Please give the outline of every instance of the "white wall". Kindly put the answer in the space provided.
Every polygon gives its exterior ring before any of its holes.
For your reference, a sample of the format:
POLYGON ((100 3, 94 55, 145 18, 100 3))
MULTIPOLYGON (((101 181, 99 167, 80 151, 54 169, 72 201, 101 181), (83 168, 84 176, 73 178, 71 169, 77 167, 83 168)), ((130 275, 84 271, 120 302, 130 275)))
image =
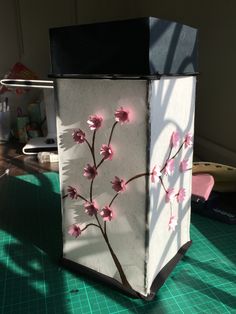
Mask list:
POLYGON ((9 70, 9 67, 17 61, 20 57, 19 37, 18 34, 18 18, 17 20, 15 1, 11 0, 7 1, 1 0, 0 3, 1 8, 0 13, 0 36, 1 40, 0 49, 0 77, 9 70))
POLYGON ((76 19, 75 6, 74 7, 75 1, 71 0, 62 0, 52 1, 42 0, 38 1, 24 0, 0 0, 1 7, 0 14, 0 34, 1 42, 0 65, 0 76, 2 77, 11 67, 15 63, 19 61, 27 66, 43 78, 47 77, 50 70, 49 42, 48 29, 52 27, 68 25, 74 24, 76 19))

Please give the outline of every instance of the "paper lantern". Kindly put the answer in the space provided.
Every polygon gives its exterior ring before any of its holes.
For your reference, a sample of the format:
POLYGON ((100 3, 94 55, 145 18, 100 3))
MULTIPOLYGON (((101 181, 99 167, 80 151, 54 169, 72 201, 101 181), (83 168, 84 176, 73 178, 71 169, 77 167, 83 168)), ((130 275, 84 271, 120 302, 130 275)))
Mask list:
MULTIPOLYGON (((189 235, 191 184, 192 150, 196 77, 194 71, 190 75, 180 71, 179 75, 163 75, 146 73, 146 77, 135 77, 130 68, 125 72, 129 74, 127 78, 119 72, 119 78, 108 72, 107 77, 91 74, 85 78, 83 73, 68 75, 65 65, 60 66, 61 59, 57 59, 57 69, 63 68, 64 74, 54 73, 58 115, 57 120, 62 200, 63 232, 63 264, 71 269, 81 271, 112 284, 135 296, 151 299, 191 243, 189 235)), ((72 31, 77 46, 80 41, 80 34, 77 39, 75 35, 80 27, 51 30, 53 48, 65 46, 54 43, 60 40, 60 32, 72 31)), ((190 37, 185 36, 194 48, 196 37, 190 37)), ((177 29, 169 21, 171 30, 177 29)), ((182 62, 187 56, 181 54, 182 62)), ((165 28, 160 36, 165 36, 165 28)), ((87 43, 91 41, 88 33, 87 43)), ((166 41, 162 37, 162 46, 166 41)), ((144 24, 142 18, 138 23, 144 24)), ((97 24, 91 26, 95 30, 97 24)), ((66 51, 67 59, 70 51, 66 51)), ((173 43, 170 36, 169 44, 173 43)), ((192 34, 197 34, 191 29, 192 34)), ((56 62, 54 58, 54 70, 56 62)), ((161 20, 155 21, 160 24, 161 20)))

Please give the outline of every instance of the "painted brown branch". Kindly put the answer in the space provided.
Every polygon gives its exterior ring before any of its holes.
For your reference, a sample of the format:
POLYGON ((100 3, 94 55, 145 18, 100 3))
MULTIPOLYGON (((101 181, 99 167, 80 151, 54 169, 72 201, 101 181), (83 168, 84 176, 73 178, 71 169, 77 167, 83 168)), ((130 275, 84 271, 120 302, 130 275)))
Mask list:
POLYGON ((128 180, 128 181, 125 182, 125 186, 126 185, 132 181, 143 176, 149 176, 153 173, 142 173, 137 175, 136 175, 128 180))
POLYGON ((160 171, 160 172, 164 172, 163 171, 165 168, 167 164, 167 162, 170 158, 173 147, 173 145, 171 145, 168 156, 164 165, 160 171))
POLYGON ((127 288, 132 289, 132 288, 128 281, 126 276, 120 263, 117 257, 112 248, 108 239, 107 235, 104 233, 103 235, 110 252, 112 256, 114 262, 116 266, 118 271, 123 285, 127 288))
MULTIPOLYGON (((108 239, 106 227, 106 222, 104 222, 104 229, 103 229, 96 213, 95 218, 98 224, 97 225, 92 223, 91 223, 86 226, 81 230, 83 231, 88 227, 93 225, 99 228, 107 245, 113 260, 116 266, 120 276, 123 285, 128 288, 132 289, 128 281, 121 265, 117 257, 112 248, 108 239)), ((101 161, 100 161, 98 165, 96 165, 95 152, 94 153, 95 143, 96 129, 93 134, 92 145, 90 145, 88 141, 85 139, 86 142, 91 152, 94 164, 94 166, 96 169, 101 166, 105 159, 103 157, 101 161)), ((93 200, 93 187, 94 177, 91 181, 90 188, 90 202, 94 201, 93 200)), ((117 123, 118 122, 115 122, 112 127, 108 143, 108 147, 109 146, 111 141, 114 130, 117 123)), ((117 196, 117 195, 113 198, 112 203, 117 196)), ((84 197, 80 197, 86 201, 87 201, 84 197)), ((131 181, 129 179, 129 181, 125 183, 127 184, 131 181)), ((132 181, 135 178, 131 178, 132 181)))
POLYGON ((169 160, 172 152, 173 146, 172 144, 171 144, 168 156, 166 160, 169 160))
MULTIPOLYGON (((78 193, 76 198, 78 198, 78 197, 82 199, 87 202, 89 201, 86 199, 86 198, 79 194, 78 193)), ((67 194, 62 197, 63 199, 69 196, 69 194, 67 194)))
POLYGON ((164 165, 160 171, 160 172, 164 172, 163 171, 165 168, 167 164, 167 161, 175 158, 181 150, 185 142, 183 142, 175 154, 171 157, 170 158, 173 147, 172 144, 168 155, 168 156, 164 165))
POLYGON ((93 223, 90 223, 87 225, 82 229, 81 228, 81 232, 85 230, 90 226, 95 226, 99 228, 100 228, 99 225, 97 225, 93 223))
POLYGON ((94 201, 93 200, 93 185, 94 179, 92 179, 90 185, 90 202, 94 201))
MULTIPOLYGON (((110 146, 110 145, 112 138, 115 127, 116 126, 118 122, 116 121, 113 125, 111 131, 108 142, 108 146, 110 146)), ((102 158, 98 165, 97 165, 96 169, 98 169, 105 160, 105 158, 102 158)))
POLYGON ((115 196, 114 196, 109 204, 109 208, 111 206, 113 202, 120 193, 116 193, 115 196))
POLYGON ((95 147, 95 142, 96 132, 96 128, 93 133, 92 144, 92 152, 94 161, 94 165, 96 168, 96 161, 94 149, 95 147))
POLYGON ((100 222, 98 218, 97 212, 96 214, 95 212, 95 217, 99 226, 99 227, 101 231, 103 235, 104 233, 104 232, 100 222))
POLYGON ((178 154, 181 150, 185 142, 183 142, 177 151, 170 159, 174 159, 178 154))
POLYGON ((100 167, 103 162, 104 162, 105 158, 102 158, 100 162, 98 164, 96 168, 97 169, 100 167))
POLYGON ((119 273, 122 283, 125 287, 132 289, 132 288, 129 283, 126 277, 122 267, 118 259, 111 246, 107 236, 106 229, 106 223, 104 223, 104 231, 99 220, 97 214, 95 214, 95 217, 97 221, 99 229, 100 229, 104 239, 107 245, 111 255, 119 273))
POLYGON ((167 194, 167 188, 166 190, 165 186, 161 177, 159 177, 159 179, 163 188, 167 194))
POLYGON ((112 138, 115 127, 118 123, 117 121, 115 122, 114 123, 111 130, 110 136, 108 142, 108 147, 110 145, 112 138))
MULTIPOLYGON (((145 176, 149 176, 153 173, 142 173, 137 175, 136 175, 131 178, 125 182, 125 185, 129 184, 130 182, 141 177, 145 176)), ((114 201, 118 196, 118 195, 122 193, 119 192, 117 193, 116 193, 112 199, 109 204, 109 208, 111 206, 114 201)))
POLYGON ((85 141, 87 144, 90 150, 93 160, 94 165, 96 168, 96 162, 94 152, 91 145, 90 144, 86 138, 85 141))
POLYGON ((104 231, 105 235, 107 235, 106 226, 106 221, 104 221, 104 231))

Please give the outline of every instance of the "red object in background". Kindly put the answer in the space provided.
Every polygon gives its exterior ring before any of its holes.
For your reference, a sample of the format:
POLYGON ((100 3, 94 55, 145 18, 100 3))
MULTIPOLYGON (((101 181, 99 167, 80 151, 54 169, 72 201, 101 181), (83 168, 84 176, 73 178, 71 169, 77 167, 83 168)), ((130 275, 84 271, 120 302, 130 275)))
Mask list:
MULTIPOLYGON (((39 77, 33 72, 31 70, 21 63, 16 63, 11 69, 4 77, 6 79, 23 79, 27 80, 38 79, 39 77)), ((4 92, 11 91, 15 91, 16 94, 21 94, 27 91, 29 89, 23 88, 10 88, 2 85, 2 87, 0 84, 0 94, 3 94, 4 92)))

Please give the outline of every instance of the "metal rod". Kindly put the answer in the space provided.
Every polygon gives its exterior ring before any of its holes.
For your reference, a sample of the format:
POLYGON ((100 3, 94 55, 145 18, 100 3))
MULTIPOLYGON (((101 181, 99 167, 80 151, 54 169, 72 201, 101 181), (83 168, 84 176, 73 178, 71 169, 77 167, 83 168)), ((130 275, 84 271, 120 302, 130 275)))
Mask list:
POLYGON ((54 82, 50 80, 33 80, 15 79, 2 79, 0 82, 2 85, 12 87, 19 87, 38 88, 45 88, 52 89, 54 88, 53 84, 54 82))

